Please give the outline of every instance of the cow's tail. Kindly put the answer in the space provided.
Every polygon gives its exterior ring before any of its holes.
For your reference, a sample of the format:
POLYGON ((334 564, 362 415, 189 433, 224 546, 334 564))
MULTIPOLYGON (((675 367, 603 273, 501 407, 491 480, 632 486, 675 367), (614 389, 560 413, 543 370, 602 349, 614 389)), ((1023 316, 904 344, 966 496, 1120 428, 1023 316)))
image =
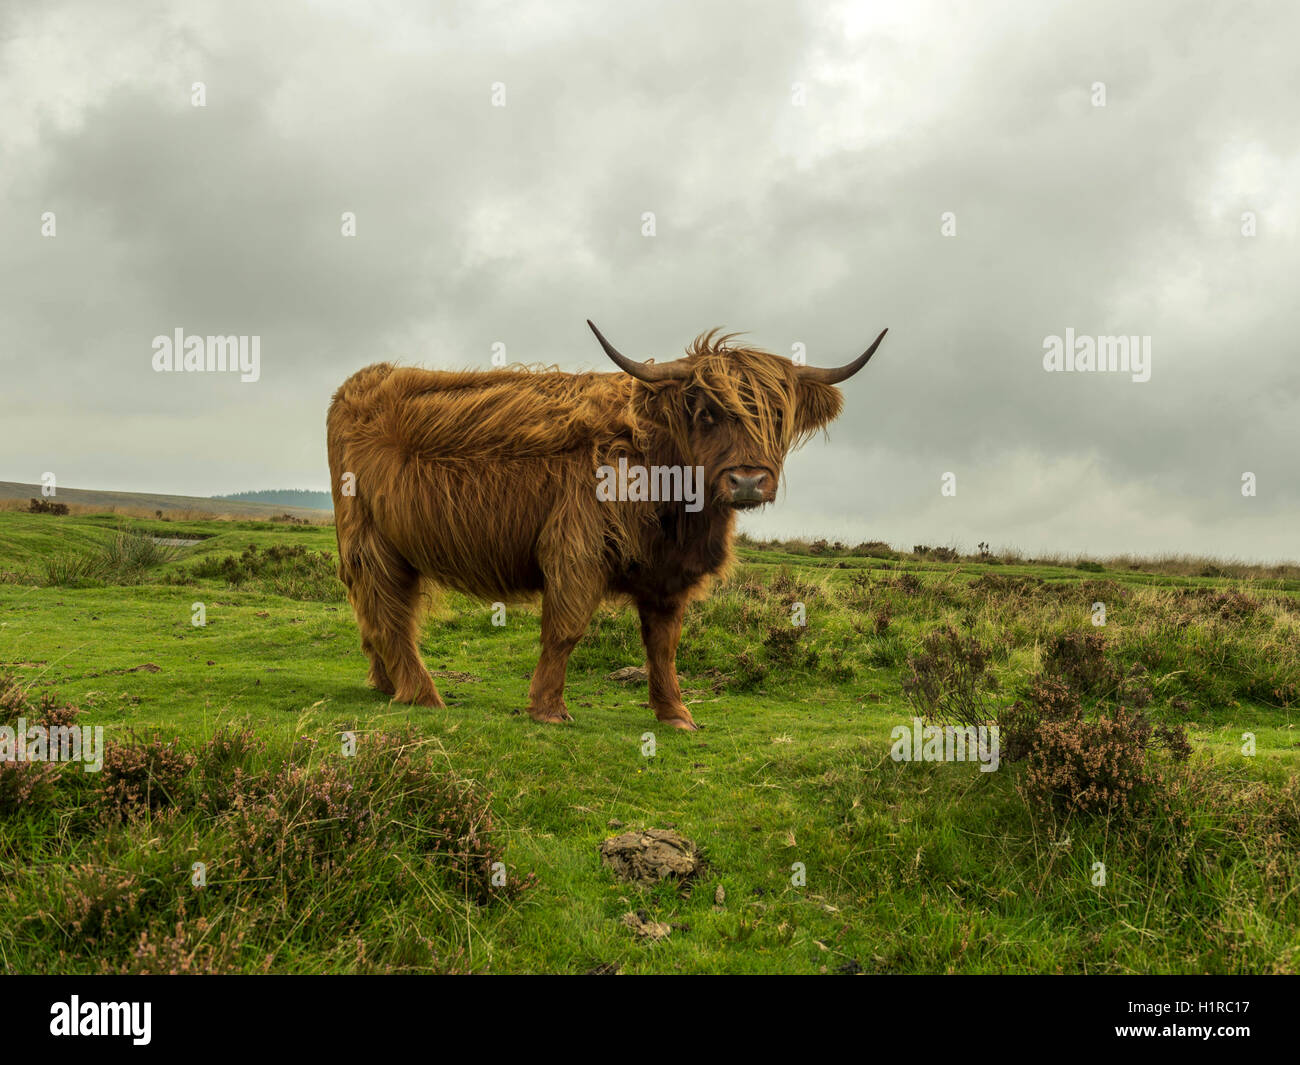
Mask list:
POLYGON ((356 430, 373 416, 373 406, 378 400, 373 391, 392 373, 394 366, 385 363, 370 366, 352 375, 337 389, 327 412, 327 451, 337 539, 339 551, 339 577, 348 588, 352 587, 359 553, 366 537, 369 515, 364 496, 364 488, 357 469, 356 430))

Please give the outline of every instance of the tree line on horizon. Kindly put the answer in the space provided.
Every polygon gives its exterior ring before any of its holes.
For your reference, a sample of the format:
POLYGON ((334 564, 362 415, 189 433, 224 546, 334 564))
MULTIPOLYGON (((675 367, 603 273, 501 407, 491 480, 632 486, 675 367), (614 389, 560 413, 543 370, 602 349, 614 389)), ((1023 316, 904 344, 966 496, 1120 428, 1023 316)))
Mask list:
POLYGON ((331 494, 325 491, 294 489, 265 490, 247 491, 231 494, 215 495, 210 498, 230 501, 264 503, 285 506, 331 510, 333 506, 331 494))

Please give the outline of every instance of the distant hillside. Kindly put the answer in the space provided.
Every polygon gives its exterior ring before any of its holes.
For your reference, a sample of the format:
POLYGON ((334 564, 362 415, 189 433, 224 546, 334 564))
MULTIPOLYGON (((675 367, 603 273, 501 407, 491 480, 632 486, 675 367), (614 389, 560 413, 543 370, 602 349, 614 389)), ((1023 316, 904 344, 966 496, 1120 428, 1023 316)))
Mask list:
POLYGON ((332 500, 330 492, 295 489, 282 489, 280 490, 260 490, 213 496, 214 499, 267 504, 279 506, 327 510, 332 510, 332 500))
MULTIPOLYGON (((269 520, 287 513, 316 523, 329 523, 332 511, 327 493, 300 492, 303 496, 322 497, 325 501, 324 508, 314 499, 310 506, 228 499, 161 494, 106 491, 66 488, 60 485, 53 501, 68 504, 74 513, 118 512, 132 516, 151 517, 160 511, 171 517, 204 516, 242 518, 269 520)), ((30 498, 41 498, 41 485, 0 481, 0 509, 24 508, 30 498)))

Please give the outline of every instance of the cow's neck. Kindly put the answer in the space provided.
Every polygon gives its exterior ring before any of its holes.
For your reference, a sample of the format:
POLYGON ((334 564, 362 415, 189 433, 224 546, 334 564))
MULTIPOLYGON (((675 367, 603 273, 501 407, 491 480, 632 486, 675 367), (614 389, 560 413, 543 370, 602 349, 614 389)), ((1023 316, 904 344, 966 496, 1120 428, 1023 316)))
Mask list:
POLYGON ((660 509, 658 526, 640 574, 649 586, 669 599, 685 594, 706 578, 721 571, 730 561, 735 512, 729 508, 706 506, 700 511, 691 513, 681 503, 660 509))

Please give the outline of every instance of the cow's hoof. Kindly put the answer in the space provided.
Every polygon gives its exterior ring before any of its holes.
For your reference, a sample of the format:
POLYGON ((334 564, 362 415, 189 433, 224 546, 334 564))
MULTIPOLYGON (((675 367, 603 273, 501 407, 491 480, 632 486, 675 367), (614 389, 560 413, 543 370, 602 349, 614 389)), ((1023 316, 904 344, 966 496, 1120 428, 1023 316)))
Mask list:
POLYGON ((662 719, 658 722, 663 725, 667 725, 683 731, 700 731, 700 726, 691 719, 691 717, 681 718, 662 719))
POLYGON ((572 717, 566 709, 562 707, 549 710, 529 707, 527 712, 532 719, 540 723, 548 723, 557 724, 572 721, 572 717))

